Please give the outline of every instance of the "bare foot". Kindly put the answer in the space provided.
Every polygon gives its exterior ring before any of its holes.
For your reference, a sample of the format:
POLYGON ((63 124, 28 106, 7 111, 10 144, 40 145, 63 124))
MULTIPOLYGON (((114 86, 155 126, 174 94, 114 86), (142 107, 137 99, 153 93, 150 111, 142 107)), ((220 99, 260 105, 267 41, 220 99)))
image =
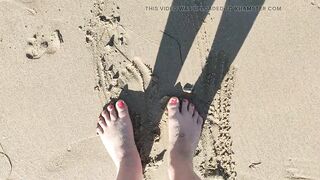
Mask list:
POLYGON ((172 97, 167 105, 169 122, 169 173, 170 179, 185 179, 183 180, 192 179, 199 179, 199 177, 194 173, 193 168, 192 160, 198 143, 200 138, 201 131, 203 119, 199 114, 195 108, 195 106, 186 99, 184 98, 180 108, 180 103, 178 98, 172 97))
POLYGON ((108 152, 115 164, 118 169, 118 180, 125 179, 142 179, 142 169, 140 157, 135 144, 132 125, 127 106, 123 100, 119 100, 116 104, 116 107, 111 103, 107 106, 107 110, 103 110, 100 116, 98 121, 97 132, 101 139, 108 152))

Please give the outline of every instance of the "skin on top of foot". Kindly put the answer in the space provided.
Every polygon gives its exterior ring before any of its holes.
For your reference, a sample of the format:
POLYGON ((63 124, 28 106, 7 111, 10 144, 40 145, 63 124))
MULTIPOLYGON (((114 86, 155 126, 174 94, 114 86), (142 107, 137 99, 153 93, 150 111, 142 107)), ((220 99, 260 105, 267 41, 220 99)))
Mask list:
POLYGON ((200 179, 193 170, 193 164, 192 162, 195 151, 200 138, 201 130, 203 122, 203 118, 199 114, 194 105, 195 104, 190 103, 188 99, 183 99, 181 103, 180 103, 178 98, 172 97, 169 101, 167 107, 168 111, 169 143, 168 152, 169 150, 169 166, 168 170, 170 179, 179 180, 191 180, 200 179))
MULTIPOLYGON (((195 108, 195 106, 186 99, 183 100, 180 108, 180 103, 178 98, 172 97, 167 105, 169 122, 169 145, 168 149, 169 155, 169 175, 170 179, 200 179, 193 171, 192 159, 200 137, 203 120, 195 108)), ((114 106, 111 102, 104 111, 103 110, 99 118, 97 128, 97 132, 101 139, 110 156, 114 162, 118 170, 117 180, 128 179, 142 179, 142 170, 140 157, 135 144, 132 125, 127 106, 123 100, 118 100, 114 106)))
POLYGON ((195 106, 186 99, 183 99, 180 107, 179 99, 175 97, 170 99, 167 107, 168 111, 169 125, 169 152, 173 153, 176 156, 185 156, 182 158, 187 158, 192 159, 198 143, 199 142, 203 120, 195 108, 195 106))
POLYGON ((135 144, 132 125, 127 106, 123 100, 119 100, 114 104, 110 103, 107 108, 102 111, 99 118, 97 128, 96 130, 106 149, 115 164, 117 168, 117 180, 123 180, 130 179, 135 180, 142 179, 142 167, 140 157, 135 144))

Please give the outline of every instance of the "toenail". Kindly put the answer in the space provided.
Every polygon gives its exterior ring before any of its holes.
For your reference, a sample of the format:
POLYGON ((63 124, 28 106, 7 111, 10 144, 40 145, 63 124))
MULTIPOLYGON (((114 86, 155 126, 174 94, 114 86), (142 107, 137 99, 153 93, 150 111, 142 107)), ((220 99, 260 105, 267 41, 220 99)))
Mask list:
POLYGON ((182 100, 185 102, 188 102, 188 100, 186 99, 182 100))
POLYGON ((107 108, 110 112, 113 108, 113 105, 111 104, 110 105, 109 104, 107 108))
POLYGON ((172 105, 176 105, 178 103, 178 99, 176 98, 171 98, 170 103, 172 105))
POLYGON ((117 102, 118 107, 122 109, 126 106, 125 105, 124 101, 121 100, 117 102))

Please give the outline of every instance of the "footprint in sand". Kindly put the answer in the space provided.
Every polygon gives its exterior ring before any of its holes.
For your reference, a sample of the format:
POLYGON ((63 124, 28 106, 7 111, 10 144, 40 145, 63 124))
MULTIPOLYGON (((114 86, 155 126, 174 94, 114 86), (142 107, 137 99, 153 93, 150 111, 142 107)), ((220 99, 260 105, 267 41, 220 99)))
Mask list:
POLYGON ((28 46, 26 50, 26 57, 29 59, 38 59, 44 55, 45 54, 53 54, 60 49, 61 43, 63 43, 63 39, 62 35, 59 30, 56 30, 50 34, 38 33, 34 34, 32 38, 30 38, 27 40, 28 46))
POLYGON ((311 5, 312 5, 318 8, 319 10, 320 8, 320 0, 310 0, 311 5))

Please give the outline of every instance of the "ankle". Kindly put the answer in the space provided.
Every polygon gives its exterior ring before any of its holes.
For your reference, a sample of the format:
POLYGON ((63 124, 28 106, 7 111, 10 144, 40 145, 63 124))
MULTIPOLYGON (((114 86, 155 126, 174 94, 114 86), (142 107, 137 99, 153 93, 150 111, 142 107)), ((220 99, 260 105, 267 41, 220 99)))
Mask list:
POLYGON ((191 163, 192 165, 193 157, 192 153, 182 150, 184 151, 178 151, 173 149, 170 151, 169 158, 169 162, 176 163, 178 163, 182 162, 190 164, 191 163))
POLYGON ((186 169, 193 169, 193 165, 192 158, 188 158, 181 156, 174 156, 169 158, 169 170, 179 171, 181 168, 181 170, 186 169))
POLYGON ((120 163, 116 163, 117 169, 117 180, 127 179, 127 177, 123 178, 122 175, 125 174, 131 174, 131 179, 134 180, 141 180, 142 178, 142 174, 143 172, 141 162, 139 155, 131 155, 129 156, 125 156, 118 162, 120 163))
POLYGON ((130 175, 130 179, 133 180, 141 180, 143 177, 143 172, 140 157, 138 156, 127 156, 129 157, 124 157, 117 166, 117 180, 125 180, 129 179, 128 176, 124 176, 126 173, 126 175, 130 175))
POLYGON ((174 167, 172 168, 177 167, 182 167, 180 166, 187 167, 193 167, 193 165, 192 161, 188 160, 175 159, 171 159, 170 161, 169 159, 169 167, 174 167))
POLYGON ((137 164, 141 164, 141 162, 139 154, 137 151, 129 151, 128 153, 128 151, 124 153, 120 156, 117 156, 121 158, 117 160, 115 162, 116 167, 119 169, 122 167, 129 166, 133 166, 137 164))
POLYGON ((193 165, 192 160, 187 159, 183 159, 175 158, 169 160, 168 172, 170 179, 194 179, 193 176, 194 176, 193 165))

